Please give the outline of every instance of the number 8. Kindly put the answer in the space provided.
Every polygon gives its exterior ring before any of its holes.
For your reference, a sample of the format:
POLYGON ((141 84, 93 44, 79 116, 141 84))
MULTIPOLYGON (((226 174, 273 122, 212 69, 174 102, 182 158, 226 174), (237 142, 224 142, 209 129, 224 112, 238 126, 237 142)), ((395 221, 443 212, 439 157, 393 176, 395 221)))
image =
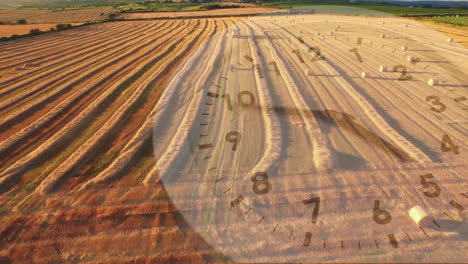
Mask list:
POLYGON ((272 187, 271 183, 268 181, 268 177, 266 173, 267 172, 257 172, 252 176, 251 181, 254 183, 252 189, 256 194, 265 194, 271 191, 272 187), (261 179, 258 178, 261 177, 261 179), (263 186, 265 187, 260 187, 263 186))

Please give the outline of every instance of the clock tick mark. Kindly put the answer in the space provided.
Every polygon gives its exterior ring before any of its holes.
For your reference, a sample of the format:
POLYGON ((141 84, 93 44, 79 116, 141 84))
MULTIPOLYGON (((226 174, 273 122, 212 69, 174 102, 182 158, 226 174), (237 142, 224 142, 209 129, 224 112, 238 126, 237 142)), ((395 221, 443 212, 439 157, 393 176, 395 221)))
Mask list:
POLYGON ((263 215, 262 218, 258 221, 258 225, 259 224, 263 221, 265 217, 263 215))
POLYGON ((389 234, 387 235, 390 242, 393 248, 398 248, 399 246, 398 247, 398 242, 393 234, 389 234))
POLYGON ((230 189, 230 188, 226 190, 222 193, 226 193, 230 191, 232 189, 230 189))
POLYGON ((207 96, 215 98, 218 98, 219 96, 219 94, 208 92, 207 91, 207 96))
POLYGON ((280 224, 276 224, 274 228, 273 227, 273 232, 275 232, 277 228, 279 225, 280 224))
POLYGON ((209 115, 209 113, 202 113, 202 115, 209 115))
POLYGON ((343 251, 344 247, 344 243, 345 242, 341 241, 341 248, 343 251))
POLYGON ((205 123, 201 123, 200 126, 207 126, 209 124, 205 123))
POLYGON ((205 105, 212 106, 214 104, 210 103, 205 103, 205 105))
MULTIPOLYGON (((468 193, 459 193, 466 198, 468 198, 468 193)), ((464 110, 466 110, 465 108, 464 110)), ((468 109, 468 108, 467 107, 467 109, 468 109)))
POLYGON ((244 199, 244 197, 242 196, 238 196, 235 200, 231 201, 230 205, 232 206, 230 207, 234 207, 241 203, 244 199))
POLYGON ((427 236, 428 235, 425 230, 421 227, 420 226, 421 231, 427 236))
POLYGON ((245 215, 247 215, 252 209, 253 208, 249 208, 247 211, 246 213, 245 211, 245 215))
POLYGON ((206 134, 201 134, 200 136, 202 137, 203 136, 209 136, 206 134))
POLYGON ((467 100, 466 97, 462 96, 464 97, 455 98, 454 101, 457 102, 461 102, 467 100))
POLYGON ((379 245, 377 241, 378 240, 374 240, 375 242, 375 246, 376 244, 377 249, 379 249, 379 245))
MULTIPOLYGON (((218 178, 220 179, 216 179, 215 182, 218 182, 224 179, 222 178, 218 178)), ((214 169, 209 169, 212 170, 217 168, 212 168, 214 169)))
POLYGON ((213 147, 211 143, 209 143, 205 144, 199 145, 199 149, 201 150, 209 148, 212 148, 213 147))
POLYGON ((294 230, 291 230, 289 237, 290 240, 293 234, 294 230))
POLYGON ((212 158, 212 156, 208 156, 204 157, 205 160, 208 159, 212 158))
POLYGON ((310 245, 312 234, 311 232, 306 232, 304 239, 303 245, 304 247, 308 247, 310 245))
POLYGON ((449 203, 460 212, 464 211, 464 207, 455 201, 453 200, 452 199, 449 203))
POLYGON ((451 219, 453 219, 453 217, 446 212, 443 212, 445 215, 451 219))
POLYGON ((412 239, 406 231, 406 236, 408 237, 409 241, 412 241, 412 239))
POLYGON ((361 244, 359 240, 358 242, 358 246, 360 251, 361 251, 361 244))
POLYGON ((243 57, 249 61, 249 62, 253 63, 253 58, 248 55, 246 55, 243 57))

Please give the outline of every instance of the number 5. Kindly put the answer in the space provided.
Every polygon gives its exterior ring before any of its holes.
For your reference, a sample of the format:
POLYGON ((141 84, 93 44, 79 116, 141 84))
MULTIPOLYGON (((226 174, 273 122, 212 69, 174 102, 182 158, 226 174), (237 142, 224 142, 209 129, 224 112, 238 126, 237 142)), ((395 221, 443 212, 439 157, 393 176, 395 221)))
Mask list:
POLYGON ((434 198, 438 197, 440 194, 441 190, 439 186, 436 183, 432 182, 428 182, 427 179, 435 178, 434 177, 430 172, 429 174, 421 175, 421 183, 424 189, 432 187, 431 188, 435 191, 433 192, 423 191, 424 194, 429 197, 434 198))

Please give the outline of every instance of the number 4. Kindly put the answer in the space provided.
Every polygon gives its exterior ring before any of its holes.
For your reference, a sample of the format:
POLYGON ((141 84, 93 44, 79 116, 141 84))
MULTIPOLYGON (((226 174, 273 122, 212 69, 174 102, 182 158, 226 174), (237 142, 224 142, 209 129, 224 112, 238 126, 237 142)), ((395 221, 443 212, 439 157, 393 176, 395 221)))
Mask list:
POLYGON ((444 135, 442 139, 441 147, 441 151, 444 152, 448 152, 452 151, 456 154, 459 154, 459 150, 458 152, 459 147, 453 143, 449 136, 448 135, 444 135))

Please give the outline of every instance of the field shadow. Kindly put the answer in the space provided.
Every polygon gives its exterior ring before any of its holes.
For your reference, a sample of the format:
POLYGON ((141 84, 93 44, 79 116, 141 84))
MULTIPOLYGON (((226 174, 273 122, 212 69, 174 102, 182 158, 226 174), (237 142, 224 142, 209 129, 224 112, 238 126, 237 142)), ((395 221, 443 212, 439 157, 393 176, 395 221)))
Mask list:
MULTIPOLYGON (((329 126, 325 128, 325 133, 329 133, 330 128, 333 126, 350 132, 359 137, 369 144, 373 145, 378 149, 386 153, 395 157, 404 162, 410 162, 414 161, 409 154, 404 151, 383 138, 357 123, 354 116, 333 110, 324 110, 302 109, 287 107, 272 107, 267 109, 281 115, 298 115, 300 111, 309 111, 320 121, 329 126)), ((354 168, 354 166, 361 166, 361 162, 359 158, 341 153, 341 160, 342 158, 344 168, 354 168), (355 162, 357 163, 353 165, 349 164, 355 162)), ((256 110, 260 110, 262 108, 258 106, 250 106, 256 110)))
POLYGON ((445 232, 456 233, 458 236, 458 238, 464 241, 468 241, 468 223, 465 222, 446 219, 437 219, 433 220, 439 225, 437 227, 435 224, 428 227, 426 228, 441 232, 445 232))
POLYGON ((341 152, 335 150, 337 163, 336 166, 337 169, 356 170, 360 170, 366 163, 366 161, 360 157, 341 152))
POLYGON ((365 100, 369 102, 388 124, 398 132, 402 136, 406 139, 413 144, 429 157, 432 161, 440 163, 442 161, 438 153, 434 151, 428 146, 423 142, 409 134, 400 126, 399 122, 392 117, 383 109, 381 105, 377 103, 375 99, 367 93, 365 89, 358 85, 353 79, 353 77, 349 76, 346 71, 341 68, 331 61, 329 61, 330 66, 332 66, 351 86, 355 88, 358 93, 365 98, 365 100))

